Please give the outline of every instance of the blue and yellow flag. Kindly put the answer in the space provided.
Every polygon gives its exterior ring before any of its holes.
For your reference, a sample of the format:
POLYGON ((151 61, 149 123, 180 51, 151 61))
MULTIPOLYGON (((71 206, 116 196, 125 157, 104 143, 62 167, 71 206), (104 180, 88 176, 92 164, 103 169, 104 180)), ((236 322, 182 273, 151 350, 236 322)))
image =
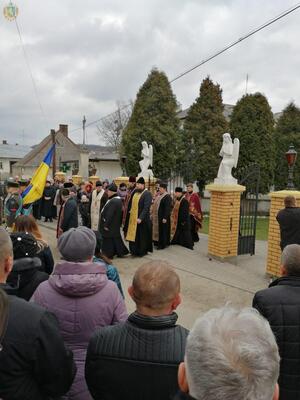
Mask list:
POLYGON ((30 204, 38 200, 42 197, 44 190, 49 170, 53 155, 54 153, 55 145, 54 143, 47 153, 44 159, 36 171, 32 178, 30 183, 22 194, 23 200, 23 205, 30 204))

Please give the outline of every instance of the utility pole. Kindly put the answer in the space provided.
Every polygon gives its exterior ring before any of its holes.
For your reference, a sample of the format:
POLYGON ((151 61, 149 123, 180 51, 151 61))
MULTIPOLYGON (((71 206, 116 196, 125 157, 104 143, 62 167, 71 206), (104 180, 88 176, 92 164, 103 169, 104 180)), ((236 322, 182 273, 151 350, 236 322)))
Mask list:
MULTIPOLYGON (((53 157, 52 166, 52 170, 53 180, 56 174, 56 145, 54 148, 53 157)), ((56 134, 54 129, 51 129, 51 132, 52 144, 56 144, 56 134)))
POLYGON ((247 94, 248 86, 248 74, 247 72, 246 79, 246 83, 245 94, 247 94))
POLYGON ((83 125, 83 145, 87 144, 86 143, 86 129, 85 131, 86 127, 86 118, 84 115, 82 123, 83 125))

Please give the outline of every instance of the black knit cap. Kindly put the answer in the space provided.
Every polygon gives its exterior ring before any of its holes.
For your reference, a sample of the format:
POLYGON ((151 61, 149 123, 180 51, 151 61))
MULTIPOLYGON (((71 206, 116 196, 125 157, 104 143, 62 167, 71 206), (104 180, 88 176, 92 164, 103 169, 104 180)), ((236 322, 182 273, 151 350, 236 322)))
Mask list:
POLYGON ((75 185, 71 182, 65 182, 64 184, 64 188, 71 188, 75 185))
POLYGON ((23 258, 28 258, 28 257, 32 258, 36 256, 40 249, 36 240, 32 234, 26 232, 22 232, 20 233, 12 233, 10 236, 12 241, 14 258, 15 260, 23 258))
POLYGON ((159 186, 165 189, 169 188, 168 187, 168 184, 165 182, 161 182, 160 181, 159 186))
POLYGON ((9 188, 19 188, 19 186, 20 186, 18 182, 11 181, 7 181, 6 187, 7 186, 9 188))
POLYGON ((117 187, 115 183, 110 184, 107 188, 109 191, 113 192, 117 192, 118 188, 117 190, 117 187))
POLYGON ((136 177, 134 176, 130 176, 129 179, 130 184, 131 183, 135 183, 136 181, 136 177))
POLYGON ((176 187, 174 191, 176 192, 174 193, 179 192, 177 193, 182 193, 183 192, 183 188, 181 187, 176 187))
POLYGON ((137 181, 136 183, 144 184, 145 186, 145 181, 143 177, 140 177, 137 181))
POLYGON ((102 187, 103 185, 101 181, 99 180, 100 181, 96 181, 95 186, 98 187, 102 187))

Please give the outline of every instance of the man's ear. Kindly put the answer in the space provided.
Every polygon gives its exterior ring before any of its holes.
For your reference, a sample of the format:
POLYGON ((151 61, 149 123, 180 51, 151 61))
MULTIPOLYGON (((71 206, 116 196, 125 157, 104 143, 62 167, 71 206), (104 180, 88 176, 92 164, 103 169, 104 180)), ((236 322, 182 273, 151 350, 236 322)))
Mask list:
POLYGON ((13 266, 13 257, 11 256, 9 256, 5 258, 4 263, 4 272, 6 276, 8 276, 12 270, 13 266))
POLYGON ((172 303, 171 308, 172 306, 172 310, 176 310, 179 305, 180 305, 182 301, 181 295, 182 294, 178 293, 173 300, 172 303))
POLYGON ((283 276, 287 276, 288 274, 285 267, 282 265, 280 265, 280 275, 283 276))
POLYGON ((133 286, 129 286, 131 287, 128 287, 128 293, 133 300, 134 300, 133 286))
MULTIPOLYGON (((183 362, 181 363, 180 364, 178 370, 178 383, 179 387, 182 392, 187 393, 189 392, 188 382, 187 381, 185 363, 183 362)), ((278 400, 276 399, 274 398, 274 400, 278 400)))
POLYGON ((279 400, 279 386, 277 382, 275 388, 275 389, 273 397, 273 400, 279 400))

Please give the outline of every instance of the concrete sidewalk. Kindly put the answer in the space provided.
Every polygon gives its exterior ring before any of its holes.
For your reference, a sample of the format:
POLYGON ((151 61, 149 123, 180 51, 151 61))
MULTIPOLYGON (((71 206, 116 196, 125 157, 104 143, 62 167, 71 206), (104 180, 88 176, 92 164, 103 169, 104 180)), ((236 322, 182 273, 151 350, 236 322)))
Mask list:
MULTIPOLYGON (((183 300, 182 305, 178 308, 179 322, 189 328, 200 314, 213 307, 218 307, 228 302, 240 306, 251 306, 254 293, 258 290, 267 287, 269 280, 265 274, 266 250, 267 242, 261 241, 256 241, 256 256, 239 256, 237 265, 211 260, 207 257, 207 235, 200 234, 200 242, 196 244, 193 251, 177 246, 171 246, 167 249, 156 251, 142 258, 138 258, 130 256, 120 259, 114 259, 114 264, 119 270, 126 297, 127 306, 129 311, 134 311, 134 305, 127 295, 127 288, 131 283, 133 275, 137 268, 144 263, 151 260, 166 260, 173 265, 181 279, 182 293, 183 300)), ((60 259, 56 247, 56 240, 55 235, 56 223, 45 223, 41 222, 42 231, 52 248, 55 258, 60 259)))

